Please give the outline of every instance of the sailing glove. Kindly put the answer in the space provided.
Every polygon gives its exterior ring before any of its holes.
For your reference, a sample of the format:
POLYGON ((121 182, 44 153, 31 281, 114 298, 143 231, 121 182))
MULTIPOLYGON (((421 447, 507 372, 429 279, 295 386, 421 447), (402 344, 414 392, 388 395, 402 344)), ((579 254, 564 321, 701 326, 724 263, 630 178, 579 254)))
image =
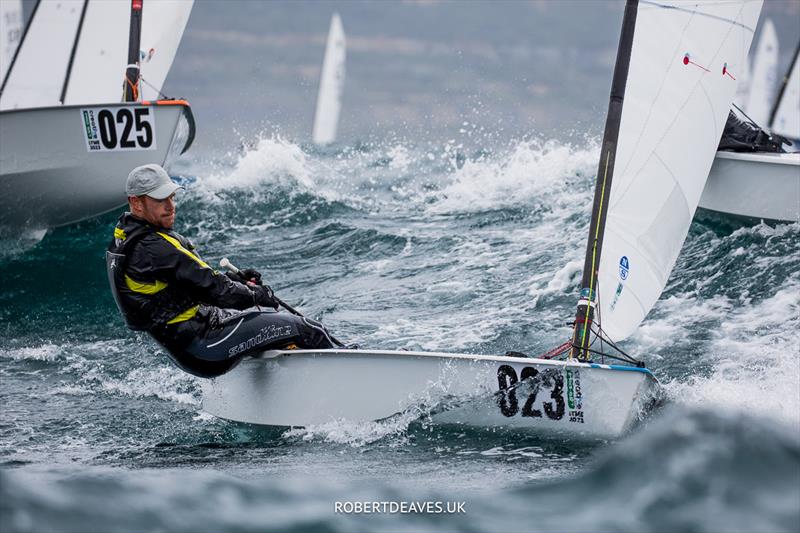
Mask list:
POLYGON ((274 293, 270 287, 265 285, 249 286, 253 292, 254 300, 256 305, 278 309, 280 304, 274 293))
POLYGON ((257 285, 262 285, 262 274, 256 270, 248 268, 240 271, 240 274, 244 277, 245 281, 249 281, 254 283, 257 285))
POLYGON ((233 272, 226 272, 225 274, 232 280, 240 283, 244 283, 251 282, 257 285, 262 285, 262 274, 254 269, 243 269, 235 273, 233 272))

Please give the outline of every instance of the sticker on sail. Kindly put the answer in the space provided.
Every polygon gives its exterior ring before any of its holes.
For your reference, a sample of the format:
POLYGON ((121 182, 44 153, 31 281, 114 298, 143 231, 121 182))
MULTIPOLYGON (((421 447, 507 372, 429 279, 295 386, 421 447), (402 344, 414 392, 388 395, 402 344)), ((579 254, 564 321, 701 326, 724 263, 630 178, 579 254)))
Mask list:
POLYGON ((150 150, 156 149, 155 126, 155 118, 151 107, 143 106, 126 106, 113 108, 80 108, 82 127, 88 153, 93 153, 109 151, 150 150))
POLYGON ((617 287, 612 302, 610 306, 610 310, 613 311, 617 303, 622 292, 624 287, 622 283, 620 282, 617 287))
POLYGON ((627 256, 622 256, 619 263, 619 275, 621 280, 626 280, 628 276, 629 270, 629 261, 627 256))

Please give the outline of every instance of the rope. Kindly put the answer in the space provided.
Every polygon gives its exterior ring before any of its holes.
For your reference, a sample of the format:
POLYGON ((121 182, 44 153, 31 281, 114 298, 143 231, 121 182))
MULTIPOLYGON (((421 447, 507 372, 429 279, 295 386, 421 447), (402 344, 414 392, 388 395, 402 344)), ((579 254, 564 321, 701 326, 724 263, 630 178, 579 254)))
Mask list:
POLYGON ((601 339, 601 342, 605 342, 620 354, 623 357, 619 357, 613 354, 598 352, 594 352, 603 356, 607 356, 617 360, 621 360, 638 365, 643 365, 643 362, 629 355, 612 341, 599 326, 597 331, 592 331, 597 337, 601 339))
POLYGON ((561 345, 546 352, 536 357, 536 358, 541 359, 551 359, 562 353, 568 349, 572 346, 572 341, 566 341, 561 345))
POLYGON ((764 132, 766 134, 762 128, 750 117, 735 103, 732 103, 733 107, 737 109, 750 123, 752 126, 760 131, 764 132))
POLYGON ((134 101, 138 101, 139 97, 138 92, 138 84, 132 84, 130 80, 126 75, 125 80, 131 88, 133 93, 134 101))
POLYGON ((152 89, 157 92, 161 100, 162 99, 172 99, 163 93, 157 88, 148 82, 141 76, 139 78, 141 82, 142 82, 152 89))

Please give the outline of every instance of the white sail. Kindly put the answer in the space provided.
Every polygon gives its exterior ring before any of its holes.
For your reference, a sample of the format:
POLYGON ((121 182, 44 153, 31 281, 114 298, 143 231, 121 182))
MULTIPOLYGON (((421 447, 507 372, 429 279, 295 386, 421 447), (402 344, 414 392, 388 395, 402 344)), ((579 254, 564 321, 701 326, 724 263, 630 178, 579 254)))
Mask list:
POLYGON ((20 40, 23 26, 23 16, 21 0, 3 0, 0 4, 0 82, 1 84, 12 61, 20 40))
MULTIPOLYGON (((89 0, 76 50, 65 99, 66 104, 114 103, 122 101, 124 72, 127 59, 131 3, 125 0, 89 0)), ((144 6, 149 7, 145 0, 144 6)))
MULTIPOLYGON (((76 51, 65 102, 67 104, 80 104, 122 101, 125 68, 127 61, 131 4, 129 0, 90 0, 76 51)), ((140 100, 157 99, 173 61, 193 6, 193 0, 144 0, 142 10, 142 23, 140 49, 141 64, 140 73, 145 83, 140 83, 140 100)))
POLYGON ((603 329, 613 341, 619 341, 632 334, 660 296, 683 244, 706 181, 737 86, 736 76, 744 64, 762 5, 762 0, 726 1, 697 0, 693 2, 640 0, 639 4, 624 100, 600 264, 598 275, 599 320, 603 329))
POLYGON ((763 25, 753 59, 752 72, 746 106, 743 108, 745 112, 753 121, 762 126, 766 126, 771 108, 777 79, 778 49, 778 42, 775 28, 771 20, 767 19, 763 25))
POLYGON ((345 76, 346 41, 340 17, 336 12, 331 21, 321 75, 312 135, 313 142, 317 144, 328 144, 334 142, 336 138, 345 76))
POLYGON ((40 0, 29 23, 28 29, 18 51, 14 67, 7 75, 0 100, 0 109, 25 108, 59 105, 67 71, 69 60, 77 32, 84 3, 67 0, 40 0))
POLYGON ((780 96, 780 100, 776 104, 775 114, 770 125, 771 130, 777 134, 789 137, 793 139, 800 139, 800 58, 796 52, 794 56, 794 61, 790 68, 786 85, 780 96))
POLYGON ((157 2, 145 3, 142 18, 141 48, 143 55, 140 71, 142 78, 146 83, 140 83, 141 99, 146 100, 157 99, 175 57, 192 9, 194 0, 160 0, 157 2))
POLYGON ((737 91, 734 98, 734 104, 735 104, 744 111, 746 109, 747 101, 749 96, 750 76, 749 60, 746 60, 743 64, 737 77, 738 84, 737 87, 737 91))

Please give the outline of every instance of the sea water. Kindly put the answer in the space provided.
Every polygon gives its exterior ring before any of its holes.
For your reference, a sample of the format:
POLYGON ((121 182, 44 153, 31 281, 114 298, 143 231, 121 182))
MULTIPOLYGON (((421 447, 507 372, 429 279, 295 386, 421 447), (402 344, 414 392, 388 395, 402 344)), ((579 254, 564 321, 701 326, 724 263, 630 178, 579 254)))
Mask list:
MULTIPOLYGON (((229 423, 202 412, 199 380, 176 369, 149 337, 126 330, 108 290, 102 255, 116 218, 112 215, 50 232, 34 248, 4 256, 0 353, 0 506, 4 530, 122 531, 399 530, 609 530, 792 531, 800 525, 800 378, 796 334, 800 295, 800 227, 796 224, 743 224, 696 220, 664 294, 625 350, 645 359, 667 390, 668 404, 630 435, 616 442, 575 443, 498 430, 440 428, 427 423, 425 410, 379 422, 353 424, 340 421, 303 429, 267 429, 229 423), (462 503, 464 512, 344 512, 335 505, 350 502, 415 502, 462 503)), ((324 322, 341 338, 373 348, 495 353, 516 350, 535 355, 565 341, 575 304, 598 150, 596 138, 573 144, 528 138, 469 153, 446 141, 440 145, 397 142, 320 150, 265 134, 226 161, 211 164, 189 158, 178 169, 191 178, 178 204, 177 230, 189 236, 212 264, 225 255, 239 265, 258 268, 282 298, 324 322)))

